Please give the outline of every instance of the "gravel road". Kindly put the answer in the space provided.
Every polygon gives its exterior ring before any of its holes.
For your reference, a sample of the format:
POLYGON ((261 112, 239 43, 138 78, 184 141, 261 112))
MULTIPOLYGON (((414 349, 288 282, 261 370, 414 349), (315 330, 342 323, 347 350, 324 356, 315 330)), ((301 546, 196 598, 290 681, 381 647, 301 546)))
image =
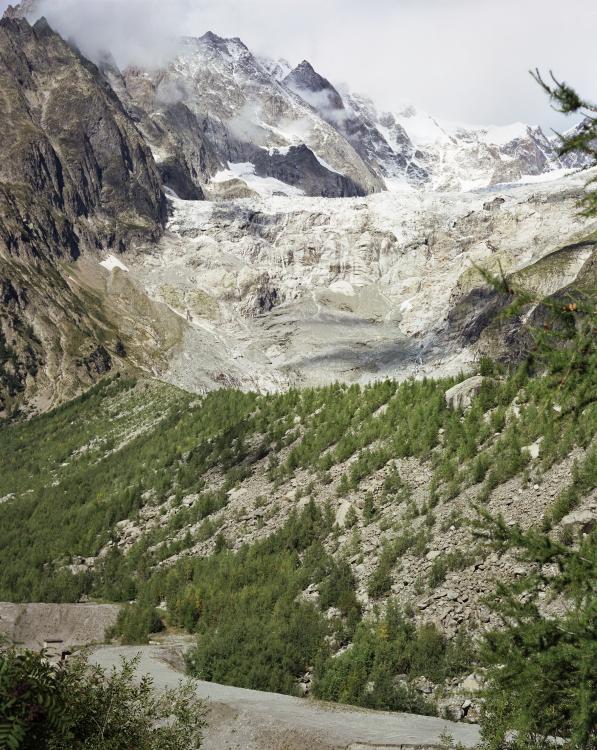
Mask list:
MULTIPOLYGON (((209 750, 383 750, 413 747, 426 748, 440 745, 440 734, 446 732, 466 747, 473 747, 480 737, 477 725, 455 723, 440 719, 400 713, 378 712, 324 703, 282 695, 238 688, 195 680, 197 694, 206 701, 209 709, 204 749, 209 750)), ((175 687, 184 675, 170 664, 175 662, 175 652, 168 646, 151 645, 128 647, 101 647, 92 653, 91 660, 107 668, 118 665, 122 657, 129 659, 139 654, 139 673, 152 675, 156 688, 175 687)))

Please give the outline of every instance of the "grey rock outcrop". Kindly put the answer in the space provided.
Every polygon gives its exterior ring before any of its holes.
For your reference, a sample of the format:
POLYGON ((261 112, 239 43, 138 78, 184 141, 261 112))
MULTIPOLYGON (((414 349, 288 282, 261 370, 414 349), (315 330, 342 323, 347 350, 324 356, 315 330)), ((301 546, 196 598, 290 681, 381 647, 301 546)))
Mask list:
POLYGON ((478 395, 486 379, 481 376, 473 376, 454 386, 447 391, 445 395, 447 405, 454 410, 465 409, 470 407, 474 398, 478 395))
POLYGON ((362 189, 351 179, 325 166, 306 145, 291 146, 285 153, 274 150, 270 152, 261 149, 255 153, 253 160, 257 175, 273 177, 288 185, 302 189, 307 195, 322 197, 357 197, 363 194, 362 189))
POLYGON ((404 129, 396 123, 391 115, 379 116, 372 101, 364 97, 346 92, 342 95, 328 80, 315 71, 308 61, 304 61, 284 78, 283 83, 317 111, 322 118, 344 136, 362 158, 383 178, 402 178, 413 185, 421 185, 429 179, 429 175, 418 159, 414 146, 404 129))
POLYGON ((283 82, 287 87, 299 95, 319 111, 327 110, 331 113, 340 111, 345 109, 342 97, 329 81, 315 71, 308 61, 304 60, 285 77, 283 82))
POLYGON ((574 511, 568 514, 562 519, 561 524, 564 529, 569 529, 576 533, 590 533, 597 525, 597 505, 593 507, 574 511))

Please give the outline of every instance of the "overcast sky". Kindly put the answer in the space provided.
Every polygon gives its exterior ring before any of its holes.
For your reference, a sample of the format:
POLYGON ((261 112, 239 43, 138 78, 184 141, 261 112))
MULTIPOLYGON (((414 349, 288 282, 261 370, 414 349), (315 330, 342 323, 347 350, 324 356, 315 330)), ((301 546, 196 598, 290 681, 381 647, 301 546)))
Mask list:
MULTIPOLYGON (((500 125, 517 120, 561 128, 562 120, 551 111, 545 96, 527 73, 530 68, 553 69, 559 77, 575 85, 587 97, 597 100, 597 0, 391 0, 42 0, 53 24, 75 37, 89 53, 102 46, 112 47, 121 62, 157 60, 169 50, 164 38, 183 33, 199 35, 209 29, 223 36, 239 36, 255 53, 286 57, 293 65, 306 57, 324 76, 373 97, 382 109, 398 108, 406 99, 438 117, 454 121, 500 125)), ((0 0, 0 9, 9 3, 0 0)))

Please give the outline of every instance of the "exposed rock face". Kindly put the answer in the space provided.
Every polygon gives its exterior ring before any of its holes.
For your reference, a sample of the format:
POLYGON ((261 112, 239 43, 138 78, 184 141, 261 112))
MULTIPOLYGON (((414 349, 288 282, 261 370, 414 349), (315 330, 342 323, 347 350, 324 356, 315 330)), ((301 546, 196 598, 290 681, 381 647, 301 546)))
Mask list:
MULTIPOLYGON (((551 317, 545 304, 530 304, 515 318, 501 316, 512 300, 507 295, 487 286, 479 286, 461 295, 454 295, 443 335, 456 346, 474 346, 478 352, 516 363, 533 342, 529 329, 540 327, 551 317)), ((578 295, 592 292, 597 282, 597 264, 596 260, 597 238, 594 231, 589 233, 587 238, 567 245, 534 260, 508 275, 509 282, 514 286, 525 289, 538 298, 552 301, 562 299, 564 305, 568 294, 578 295)))
MULTIPOLYGON (((563 166, 568 168, 579 169, 585 168, 589 162, 589 158, 586 153, 575 151, 570 152, 559 156, 559 160, 563 166)), ((568 131, 566 135, 572 136, 582 133, 588 129, 590 125, 590 119, 587 117, 568 131)))
POLYGON ((345 94, 351 114, 342 121, 343 130, 362 156, 386 179, 386 183, 391 189, 393 180, 405 181, 411 185, 422 186, 429 182, 431 177, 426 165, 426 156, 417 149, 403 126, 396 122, 392 115, 378 115, 374 103, 366 97, 353 94, 345 94))
POLYGON ((125 78, 111 61, 105 61, 102 65, 102 70, 130 116, 135 121, 150 147, 156 161, 163 183, 184 199, 199 200, 204 197, 202 186, 223 166, 205 132, 206 126, 205 119, 197 116, 182 102, 180 92, 174 87, 154 85, 140 70, 131 68, 127 70, 125 78))
POLYGON ((5 18, 26 18, 28 15, 36 13, 38 9, 38 0, 23 0, 15 5, 9 4, 4 13, 5 18))
POLYGON ((61 264, 103 249, 124 250, 136 242, 158 239, 166 219, 166 203, 152 154, 116 96, 97 68, 74 51, 42 19, 32 27, 15 12, 0 20, 0 133, 0 350, 0 414, 6 412, 9 403, 25 393, 46 399, 37 388, 38 379, 57 384, 65 373, 72 385, 80 378, 86 383, 104 373, 112 361, 109 352, 98 350, 99 343, 110 339, 105 321, 94 317, 99 301, 88 298, 79 286, 71 287, 61 264))
POLYGON ((285 77, 283 82, 290 89, 298 94, 316 109, 333 112, 345 109, 342 97, 329 81, 317 73, 308 61, 304 60, 285 77))
POLYGON ((448 390, 445 395, 448 406, 454 410, 465 409, 471 406, 473 400, 479 393, 486 379, 480 376, 474 376, 456 385, 448 390))
POLYGON ((444 125, 410 105, 398 113, 379 113, 371 100, 346 90, 340 92, 304 60, 283 79, 283 83, 313 107, 323 119, 338 130, 373 169, 384 178, 391 190, 395 181, 442 190, 459 190, 519 181, 524 176, 535 176, 566 167, 585 167, 590 163, 586 155, 575 153, 560 158, 557 139, 546 137, 541 128, 519 124, 495 128, 444 125))
POLYGON ((105 246, 123 249, 128 242, 138 238, 157 237, 166 217, 165 204, 157 171, 149 150, 120 103, 97 69, 74 51, 41 19, 33 28, 25 20, 4 18, 0 23, 0 84, 3 92, 2 137, 0 144, 0 239, 5 253, 41 257, 52 255, 77 257, 84 248, 105 246))
MULTIPOLYGON (((174 143, 182 138, 188 152, 193 142, 202 142, 210 158, 204 159, 205 169, 190 177, 197 185, 205 183, 218 169, 229 164, 263 161, 262 150, 286 150, 292 147, 305 147, 331 167, 325 172, 341 174, 345 179, 332 196, 363 195, 383 189, 383 182, 338 131, 320 118, 310 106, 270 74, 239 39, 224 39, 210 32, 200 38, 188 38, 182 41, 178 56, 162 70, 156 72, 128 70, 123 73, 126 95, 159 128, 163 128, 168 135, 159 141, 146 131, 159 164, 174 158, 177 152, 174 143), (181 133, 178 116, 172 117, 173 102, 184 106, 196 120, 197 125, 189 128, 183 119, 181 133), (346 192, 346 184, 353 185, 352 192, 346 192)), ((294 182, 306 195, 328 196, 333 186, 328 173, 323 176, 323 185, 313 182, 310 165, 306 163, 304 176, 295 163, 285 165, 292 170, 294 182)), ((191 158, 186 160, 188 166, 198 161, 191 158)))
POLYGON ((590 533, 597 525, 597 502, 592 505, 582 510, 577 510, 568 514, 562 519, 561 524, 564 529, 568 529, 577 534, 579 533, 586 534, 590 533))
POLYGON ((413 161, 415 148, 404 130, 396 125, 394 146, 390 145, 389 139, 383 135, 376 121, 377 114, 373 103, 365 98, 345 93, 346 103, 341 95, 328 80, 319 75, 307 61, 304 61, 284 78, 283 83, 316 110, 322 118, 344 136, 364 160, 381 176, 385 178, 401 177, 413 184, 420 184, 426 181, 429 176, 423 167, 413 161))
POLYGON ((324 165, 306 145, 292 146, 286 151, 282 152, 275 150, 269 152, 262 149, 256 151, 253 161, 255 165, 257 175, 272 177, 288 185, 296 187, 304 191, 307 195, 324 197, 354 197, 362 195, 362 191, 354 181, 324 165))

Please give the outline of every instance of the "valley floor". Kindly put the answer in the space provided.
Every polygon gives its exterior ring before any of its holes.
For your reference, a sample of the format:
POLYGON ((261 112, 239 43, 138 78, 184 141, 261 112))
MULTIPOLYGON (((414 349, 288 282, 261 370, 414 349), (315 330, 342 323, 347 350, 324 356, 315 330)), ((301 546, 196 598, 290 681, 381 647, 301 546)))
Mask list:
MULTIPOLYGON (((379 712, 318 702, 279 694, 249 690, 195 680, 197 694, 206 700, 209 710, 204 750, 303 750, 368 750, 439 746, 442 734, 447 734, 466 747, 473 747, 480 737, 477 725, 456 723, 436 718, 401 713, 379 712)), ((138 673, 151 675, 157 689, 176 687, 182 675, 168 663, 175 656, 167 645, 159 646, 103 647, 93 653, 91 660, 105 668, 117 667, 123 658, 130 659, 139 654, 138 673)))

